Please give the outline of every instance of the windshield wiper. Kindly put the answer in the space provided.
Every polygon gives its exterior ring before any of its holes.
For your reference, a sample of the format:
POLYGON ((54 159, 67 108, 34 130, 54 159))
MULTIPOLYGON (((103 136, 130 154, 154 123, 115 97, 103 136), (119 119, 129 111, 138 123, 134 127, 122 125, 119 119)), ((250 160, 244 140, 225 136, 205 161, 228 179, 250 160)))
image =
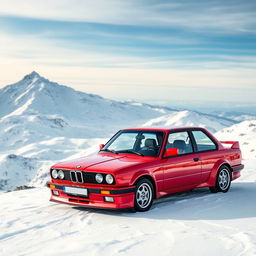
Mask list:
POLYGON ((101 152, 103 151, 113 153, 115 154, 117 154, 119 153, 114 150, 107 149, 103 149, 101 150, 99 151, 101 152))
POLYGON ((145 156, 141 153, 137 152, 133 150, 121 150, 117 152, 120 153, 130 153, 142 156, 145 156))

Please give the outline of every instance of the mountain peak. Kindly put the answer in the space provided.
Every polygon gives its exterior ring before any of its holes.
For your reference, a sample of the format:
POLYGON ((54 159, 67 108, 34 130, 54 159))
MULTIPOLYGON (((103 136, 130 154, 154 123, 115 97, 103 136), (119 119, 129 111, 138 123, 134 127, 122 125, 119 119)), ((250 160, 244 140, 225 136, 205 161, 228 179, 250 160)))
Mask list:
POLYGON ((35 71, 33 71, 29 74, 26 75, 26 77, 25 75, 23 79, 26 80, 32 80, 36 78, 38 79, 39 78, 43 78, 39 75, 40 74, 35 71))

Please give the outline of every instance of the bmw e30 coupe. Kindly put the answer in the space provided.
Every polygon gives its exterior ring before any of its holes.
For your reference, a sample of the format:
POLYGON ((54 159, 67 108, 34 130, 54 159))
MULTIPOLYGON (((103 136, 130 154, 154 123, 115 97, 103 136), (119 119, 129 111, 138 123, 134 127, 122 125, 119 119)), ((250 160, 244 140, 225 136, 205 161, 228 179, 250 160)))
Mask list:
POLYGON ((97 154, 70 161, 58 163, 50 168, 51 181, 47 183, 51 191, 51 201, 79 206, 103 208, 118 209, 131 208, 137 211, 145 211, 149 210, 154 200, 166 195, 195 188, 209 187, 212 193, 229 191, 231 181, 240 177, 240 172, 243 168, 240 148, 238 141, 219 141, 206 129, 198 127, 184 127, 169 129, 139 128, 119 130, 105 145, 101 144, 97 154))

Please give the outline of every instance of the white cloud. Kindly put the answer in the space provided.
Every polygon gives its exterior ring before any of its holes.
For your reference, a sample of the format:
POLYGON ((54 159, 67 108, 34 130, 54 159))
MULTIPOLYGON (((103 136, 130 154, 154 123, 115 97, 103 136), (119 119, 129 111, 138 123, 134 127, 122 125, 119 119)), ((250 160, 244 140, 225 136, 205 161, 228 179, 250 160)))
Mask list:
POLYGON ((7 15, 11 15, 28 17, 48 19, 59 20, 76 21, 99 22, 103 23, 126 24, 128 20, 126 19, 130 16, 143 13, 143 10, 138 10, 134 9, 132 2, 130 4, 128 1, 108 0, 110 1, 98 0, 91 1, 85 0, 56 0, 52 1, 50 0, 38 1, 28 0, 24 1, 14 0, 1 0, 1 6, 0 13, 7 15))
POLYGON ((255 4, 246 2, 242 3, 227 1, 173 1, 169 3, 157 3, 153 4, 146 1, 132 0, 128 1, 110 0, 96 0, 92 1, 88 0, 46 0, 42 1, 26 0, 22 1, 18 0, 0 0, 0 14, 44 19, 68 21, 77 21, 103 23, 114 24, 153 26, 164 26, 183 27, 191 29, 212 29, 216 32, 226 31, 227 32, 239 32, 246 31, 255 32, 256 15, 255 14, 255 4))

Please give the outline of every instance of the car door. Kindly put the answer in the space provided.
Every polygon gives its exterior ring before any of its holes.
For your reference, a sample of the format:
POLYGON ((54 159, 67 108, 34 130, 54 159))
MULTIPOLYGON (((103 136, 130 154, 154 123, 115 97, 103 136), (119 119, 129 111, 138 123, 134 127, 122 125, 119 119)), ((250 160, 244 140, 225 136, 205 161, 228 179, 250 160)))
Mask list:
POLYGON ((201 182, 201 163, 199 159, 198 153, 196 153, 194 147, 192 143, 191 136, 187 131, 179 131, 177 132, 169 132, 167 140, 165 150, 169 148, 177 148, 177 155, 170 156, 162 159, 163 168, 164 172, 164 189, 167 193, 173 191, 180 191, 195 186, 201 182))

